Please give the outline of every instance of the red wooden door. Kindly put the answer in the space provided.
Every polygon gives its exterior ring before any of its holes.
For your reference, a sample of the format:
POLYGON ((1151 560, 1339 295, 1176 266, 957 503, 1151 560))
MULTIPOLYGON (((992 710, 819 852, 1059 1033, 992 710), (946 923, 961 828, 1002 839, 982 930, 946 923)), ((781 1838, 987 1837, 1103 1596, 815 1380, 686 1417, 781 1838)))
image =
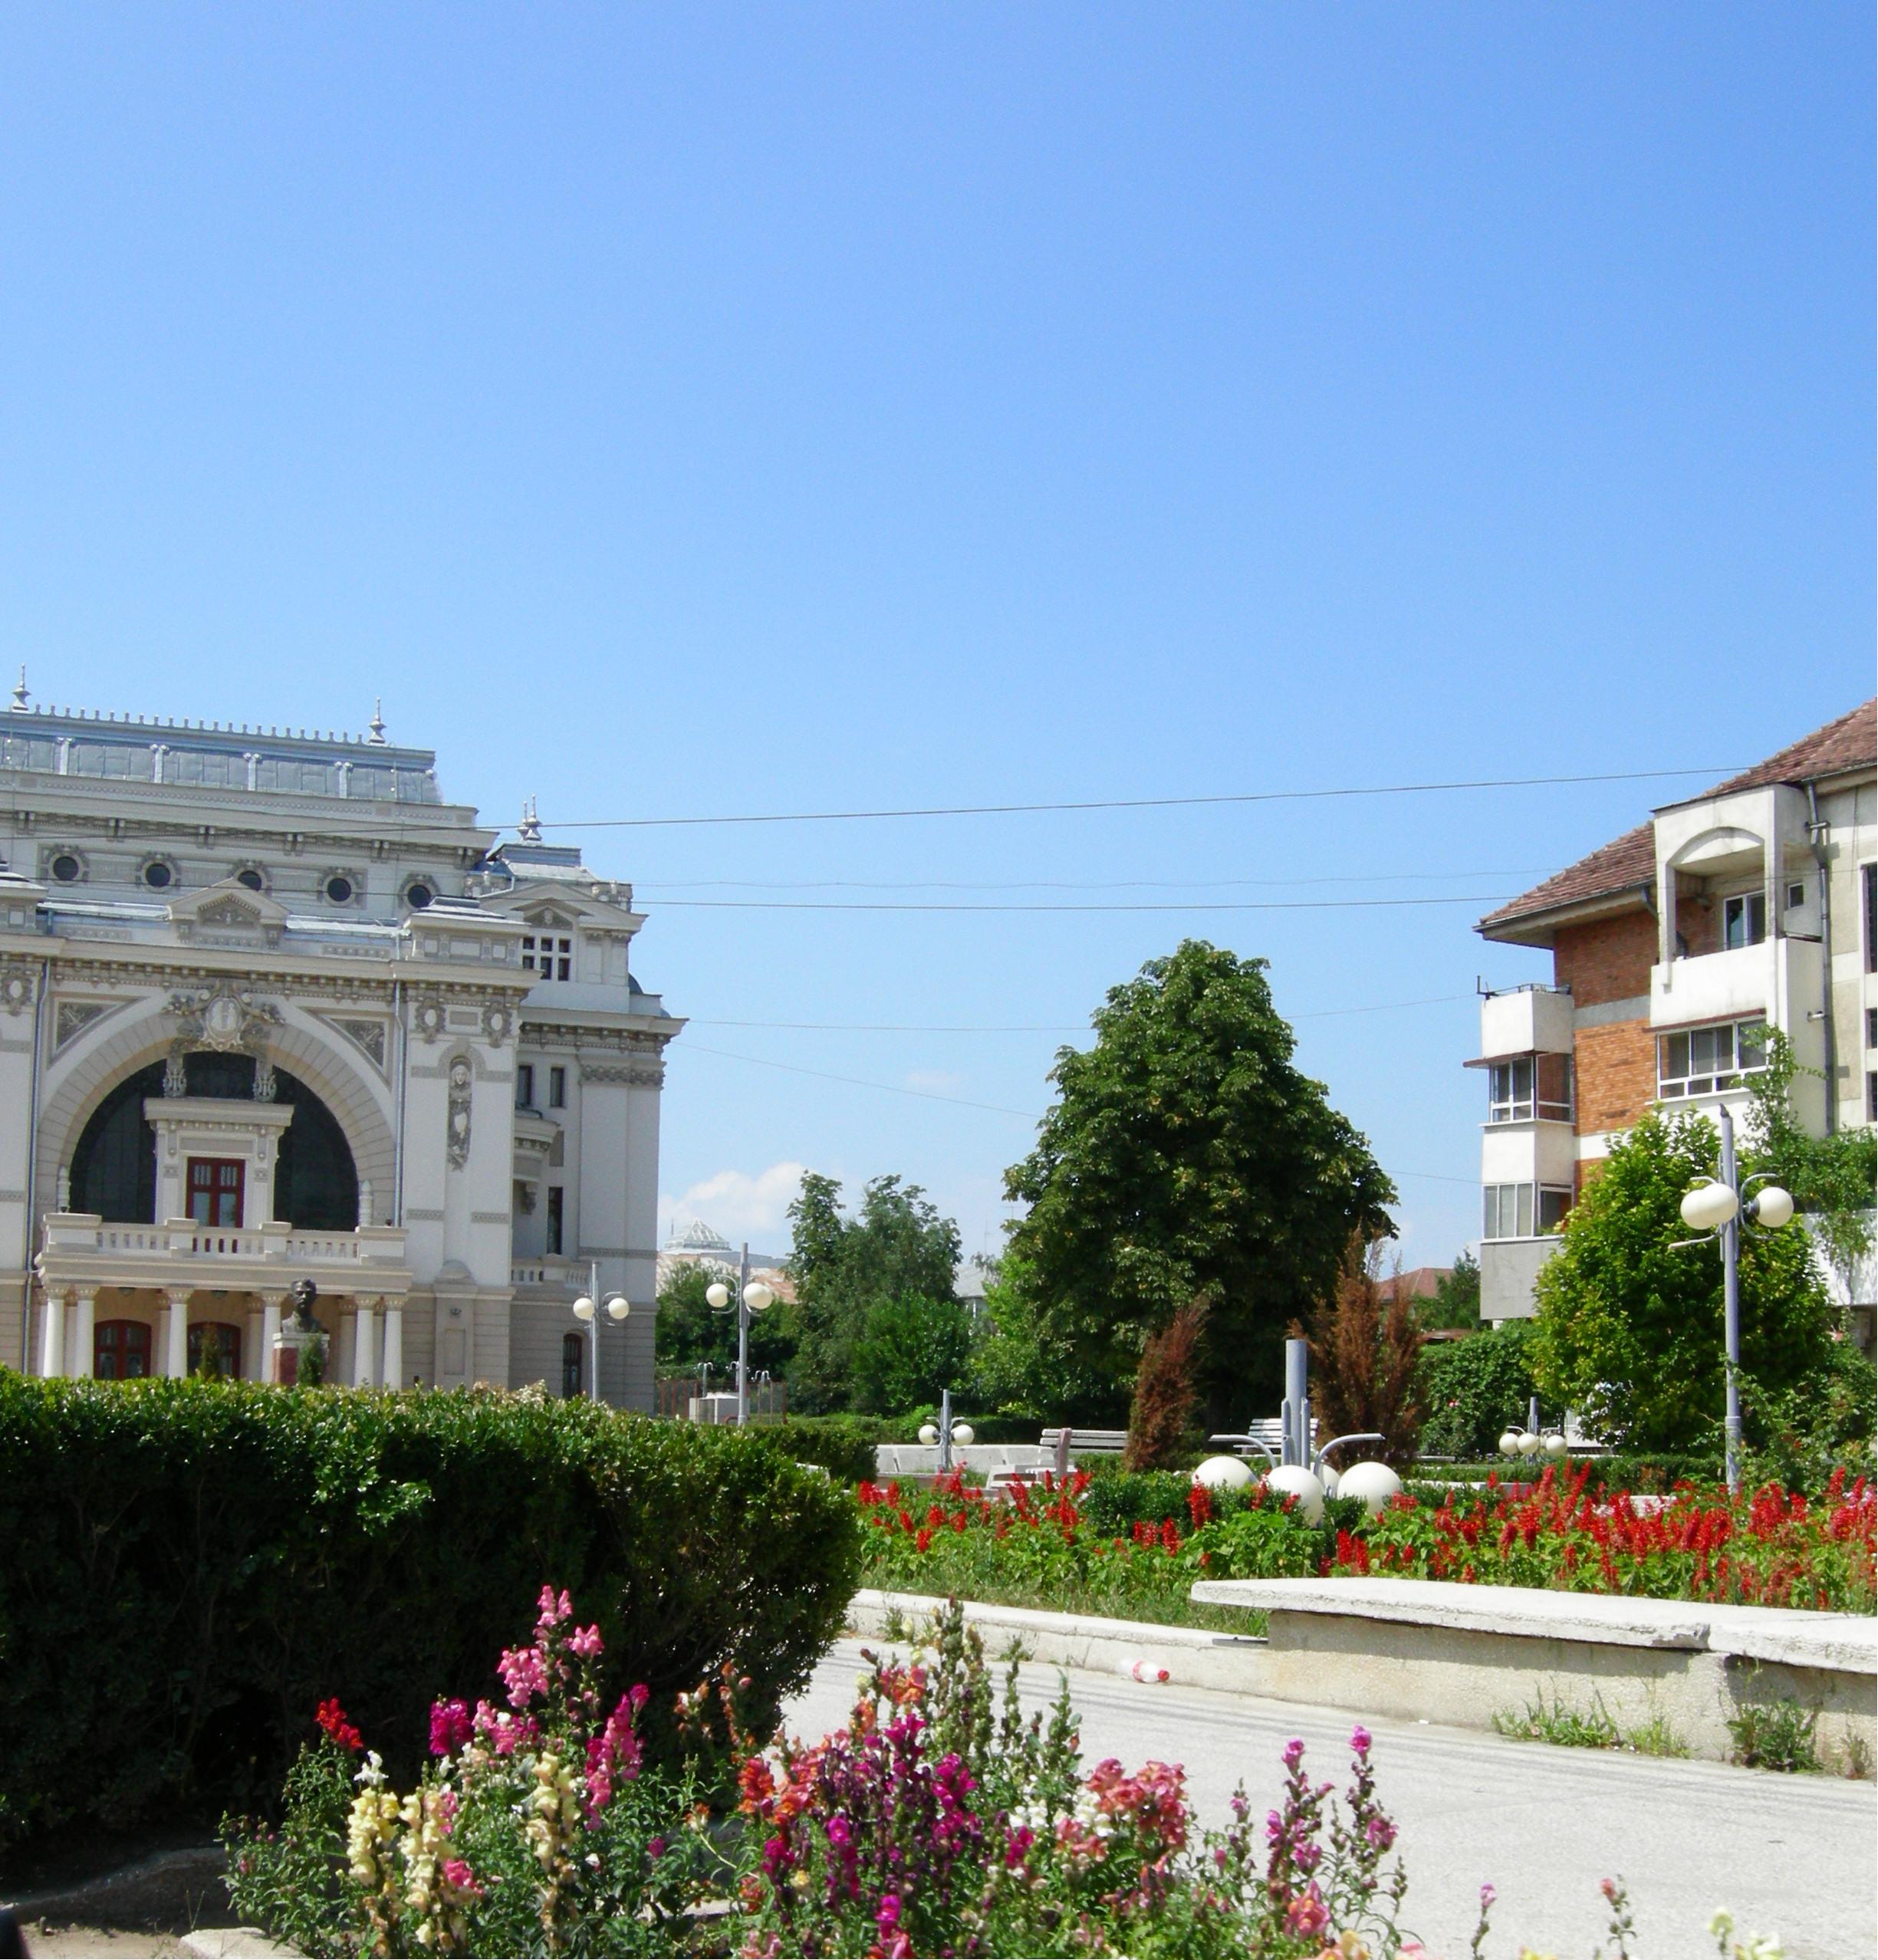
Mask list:
POLYGON ((239 1227, 243 1222, 244 1166, 241 1160, 191 1158, 187 1161, 189 1216, 197 1224, 221 1227, 239 1227))

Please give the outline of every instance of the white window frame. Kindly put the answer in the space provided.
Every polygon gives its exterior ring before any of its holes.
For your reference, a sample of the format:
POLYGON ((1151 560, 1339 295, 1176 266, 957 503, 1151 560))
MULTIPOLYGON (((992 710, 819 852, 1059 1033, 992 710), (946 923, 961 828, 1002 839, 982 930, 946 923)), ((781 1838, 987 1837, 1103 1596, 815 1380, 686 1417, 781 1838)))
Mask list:
POLYGON ((1663 1101, 1682 1100, 1718 1093, 1739 1087, 1745 1076, 1760 1072, 1766 1067, 1765 1023, 1763 1018, 1753 1018, 1672 1031, 1658 1035, 1658 1099, 1663 1101), (1721 1037, 1727 1037, 1725 1050, 1718 1044, 1721 1037), (1680 1073, 1672 1072, 1679 1061, 1680 1073), (1685 1044, 1679 1057, 1677 1044, 1685 1044))
POLYGON ((534 1105, 534 1067, 533 1064, 522 1063, 517 1065, 515 1080, 515 1107, 520 1110, 531 1110, 534 1105))
POLYGON ((1722 900, 1722 943, 1723 950, 1742 950, 1764 943, 1768 936, 1765 888, 1758 887, 1751 890, 1728 895, 1722 900), (1730 921, 1741 921, 1742 936, 1735 936, 1730 921), (1754 923, 1758 907, 1759 930, 1747 936, 1754 923))

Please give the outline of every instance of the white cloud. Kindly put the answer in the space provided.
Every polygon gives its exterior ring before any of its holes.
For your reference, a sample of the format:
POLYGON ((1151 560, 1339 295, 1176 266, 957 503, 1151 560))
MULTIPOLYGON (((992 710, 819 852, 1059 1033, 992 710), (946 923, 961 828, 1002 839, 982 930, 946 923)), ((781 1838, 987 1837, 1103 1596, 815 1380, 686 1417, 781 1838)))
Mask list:
POLYGON ((963 1086, 963 1079, 955 1074, 937 1070, 916 1070, 906 1074, 902 1086, 910 1090, 940 1093, 953 1093, 963 1086))
POLYGON ((678 1195, 663 1195, 659 1205, 669 1234, 696 1220, 708 1224, 735 1245, 747 1238, 760 1251, 775 1253, 788 1248, 787 1209, 798 1195, 806 1166, 798 1162, 781 1162, 752 1176, 740 1170, 725 1169, 693 1184, 678 1195))

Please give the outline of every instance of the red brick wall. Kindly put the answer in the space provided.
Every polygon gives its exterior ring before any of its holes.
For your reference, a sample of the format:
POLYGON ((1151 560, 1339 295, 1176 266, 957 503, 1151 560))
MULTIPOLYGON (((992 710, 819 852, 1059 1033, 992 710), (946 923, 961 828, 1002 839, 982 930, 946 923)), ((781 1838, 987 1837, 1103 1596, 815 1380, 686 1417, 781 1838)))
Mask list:
POLYGON ((1575 1005, 1580 1008, 1648 994, 1649 969, 1656 961, 1657 949, 1656 921, 1640 908, 1632 913, 1559 929, 1554 944, 1554 984, 1570 989, 1575 1005))
POLYGON ((1583 1134, 1626 1128, 1640 1118, 1656 1097, 1657 1084, 1655 1041, 1645 1017, 1577 1030, 1575 1038, 1577 1131, 1583 1134))

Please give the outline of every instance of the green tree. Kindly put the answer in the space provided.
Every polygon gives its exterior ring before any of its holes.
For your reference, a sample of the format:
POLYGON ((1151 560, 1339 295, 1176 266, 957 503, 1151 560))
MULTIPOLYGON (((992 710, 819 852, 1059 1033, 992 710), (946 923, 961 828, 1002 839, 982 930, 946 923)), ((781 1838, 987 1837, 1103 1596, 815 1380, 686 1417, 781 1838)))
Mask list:
MULTIPOLYGON (((715 1372, 734 1370, 737 1347, 737 1317, 734 1311, 712 1310, 705 1296, 710 1284, 721 1281, 735 1293, 736 1274, 705 1263, 688 1263, 676 1271, 658 1297, 656 1353, 660 1370, 676 1372, 694 1370, 707 1360, 715 1372)), ((761 1315, 752 1317, 748 1359, 752 1370, 767 1370, 777 1378, 788 1378, 795 1350, 794 1315, 788 1303, 779 1301, 761 1315)))
POLYGON ((1822 1072, 1800 1067, 1786 1037, 1776 1030, 1768 1030, 1766 1067, 1748 1078, 1750 1107, 1745 1128, 1754 1155, 1793 1195, 1800 1210, 1807 1215, 1821 1253, 1849 1297, 1854 1296, 1857 1277, 1873 1245, 1874 1182, 1878 1180, 1878 1132, 1863 1127, 1815 1138, 1800 1123, 1792 1107, 1792 1086, 1803 1075, 1820 1079, 1822 1072))
POLYGON ((984 1320, 974 1366, 980 1393, 987 1406, 999 1413, 1050 1423, 1077 1419, 1107 1427, 1123 1422, 1129 1406, 1126 1389, 1119 1392, 1112 1376, 1087 1366, 1061 1332, 1044 1324, 1033 1278, 1020 1255, 1009 1253, 1001 1261, 998 1277, 987 1286, 984 1320))
POLYGON ((939 1299, 910 1293, 871 1306, 854 1347, 852 1393, 854 1407, 865 1412, 896 1416, 937 1403, 942 1389, 964 1391, 972 1370, 974 1331, 969 1311, 955 1298, 939 1299))
POLYGON ((1093 1047, 1061 1050, 1051 1077, 1058 1092, 1032 1154, 1006 1174, 1007 1195, 1030 1208, 1011 1235, 1045 1341, 1055 1343, 1124 1403, 1146 1341, 1196 1294, 1211 1301, 1199 1376, 1208 1425, 1216 1429, 1274 1410, 1281 1393, 1284 1329, 1331 1291, 1352 1233, 1386 1234, 1393 1189, 1358 1132, 1329 1104, 1324 1088, 1293 1066, 1293 1034, 1273 1007, 1264 962, 1190 940, 1111 992, 1095 1015, 1093 1047))
POLYGON ((792 1405, 807 1414, 853 1406, 857 1347, 873 1307, 905 1296, 917 1295, 936 1302, 952 1300, 961 1242, 956 1224, 939 1213, 920 1188, 890 1175, 869 1181, 856 1216, 842 1213, 839 1181, 811 1172, 790 1212, 794 1236, 790 1267, 798 1292, 798 1350, 791 1380, 792 1405))
POLYGON ((1471 1332, 1481 1328, 1479 1266, 1476 1257, 1465 1249, 1457 1257, 1452 1268, 1438 1284, 1434 1296, 1418 1304, 1417 1317, 1420 1325, 1428 1330, 1463 1329, 1471 1332))
POLYGON ((1496 1452, 1498 1436, 1510 1426, 1524 1427, 1530 1398, 1539 1391, 1532 1374, 1530 1353, 1531 1321, 1511 1319, 1459 1341, 1431 1343, 1422 1351, 1421 1372, 1422 1402, 1428 1412, 1419 1442, 1423 1454, 1463 1460, 1491 1459, 1496 1452))
MULTIPOLYGON (((1714 1244, 1676 1246, 1691 1235, 1680 1218, 1679 1202, 1692 1185, 1717 1175, 1719 1139, 1705 1116, 1649 1115, 1619 1141, 1566 1220, 1560 1249, 1541 1270, 1531 1352, 1541 1393, 1580 1410, 1594 1428, 1633 1449, 1687 1449, 1697 1443, 1722 1412, 1724 1398, 1722 1263, 1714 1244)), ((1801 1229, 1742 1230, 1739 1261, 1742 1368, 1764 1391, 1794 1386, 1824 1365, 1830 1311, 1801 1229)))

